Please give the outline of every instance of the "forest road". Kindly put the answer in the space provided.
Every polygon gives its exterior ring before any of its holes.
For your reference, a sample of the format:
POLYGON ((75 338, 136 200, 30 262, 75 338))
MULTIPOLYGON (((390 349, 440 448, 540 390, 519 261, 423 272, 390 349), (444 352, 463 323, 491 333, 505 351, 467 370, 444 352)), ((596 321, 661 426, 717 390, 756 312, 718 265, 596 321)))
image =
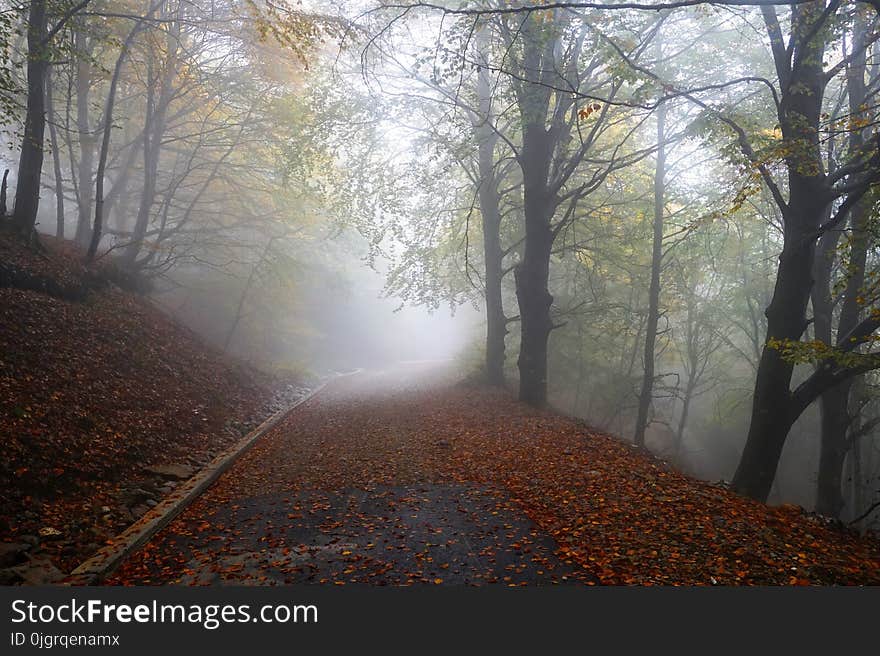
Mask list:
POLYGON ((255 585, 318 583, 341 585, 480 584, 522 585, 595 582, 588 572, 559 558, 557 541, 535 525, 504 488, 479 479, 480 462, 463 468, 457 460, 473 461, 463 437, 477 417, 465 415, 450 422, 449 409, 462 404, 447 397, 469 396, 446 361, 411 361, 338 378, 276 426, 183 513, 139 551, 132 555, 106 583, 112 584, 255 585))

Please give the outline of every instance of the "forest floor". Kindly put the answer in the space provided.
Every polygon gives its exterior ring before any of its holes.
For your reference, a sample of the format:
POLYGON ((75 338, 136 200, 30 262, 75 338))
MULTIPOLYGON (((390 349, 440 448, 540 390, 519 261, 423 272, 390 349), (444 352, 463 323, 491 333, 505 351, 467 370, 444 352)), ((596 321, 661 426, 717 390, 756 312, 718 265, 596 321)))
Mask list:
MULTIPOLYGON (((790 506, 773 508, 738 497, 722 487, 689 478, 642 451, 567 417, 522 406, 502 391, 461 384, 453 372, 436 363, 411 363, 339 378, 270 431, 174 522, 122 565, 109 584, 174 583, 483 584, 880 584, 880 543, 790 506)), ((45 251, 36 252, 0 236, 0 583, 54 583, 169 494, 185 479, 291 398, 276 395, 280 382, 222 355, 143 300, 113 284, 113 272, 82 265, 78 254, 47 238, 45 251)))
POLYGON ((296 410, 257 443, 200 498, 117 571, 108 584, 269 584, 302 583, 394 585, 405 584, 685 584, 708 585, 781 584, 880 584, 880 542, 807 514, 795 506, 770 507, 736 496, 723 487, 689 478, 644 452, 573 419, 528 408, 501 392, 461 384, 433 364, 411 364, 339 378, 296 410))
POLYGON ((44 250, 36 251, 0 234, 0 500, 0 583, 47 583, 57 580, 173 491, 176 485, 279 408, 275 395, 279 382, 223 355, 144 300, 111 284, 100 267, 83 267, 80 256, 67 245, 44 237, 44 250))

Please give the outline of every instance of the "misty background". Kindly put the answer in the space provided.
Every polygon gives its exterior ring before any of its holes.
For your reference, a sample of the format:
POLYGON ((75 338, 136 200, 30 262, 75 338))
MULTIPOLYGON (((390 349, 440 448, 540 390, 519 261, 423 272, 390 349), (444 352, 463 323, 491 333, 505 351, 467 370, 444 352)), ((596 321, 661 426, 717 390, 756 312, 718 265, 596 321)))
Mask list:
MULTIPOLYGON (((523 259, 523 176, 513 164, 522 133, 515 110, 516 82, 503 61, 510 25, 489 23, 483 33, 461 18, 437 12, 384 11, 372 3, 311 2, 293 6, 229 1, 118 3, 94 3, 101 20, 78 16, 58 35, 59 53, 47 85, 47 145, 36 230, 84 249, 92 236, 97 174, 114 77, 117 83, 106 154, 104 227, 97 240, 97 259, 112 263, 119 286, 134 289, 223 351, 268 371, 306 376, 384 366, 402 360, 454 360, 463 378, 479 376, 486 349, 485 268, 478 161, 483 123, 493 123, 493 172, 497 176, 506 336, 504 379, 515 389, 520 331, 513 271, 523 259)), ((595 127, 595 149, 576 167, 581 181, 590 179, 590 166, 627 157, 626 166, 612 167, 565 218, 548 264, 554 326, 549 343, 549 405, 629 440, 638 422, 653 264, 661 271, 654 371, 645 441, 651 451, 698 478, 730 481, 748 434, 753 390, 783 238, 781 218, 766 187, 733 149, 736 139, 706 106, 729 108, 771 160, 779 135, 769 94, 725 82, 741 76, 775 78, 768 40, 754 36, 762 24, 760 9, 729 9, 676 13, 658 28, 651 15, 601 15, 589 35, 577 31, 577 15, 566 17, 555 61, 591 71, 578 82, 572 143, 595 127), (662 262, 652 262, 654 183, 657 159, 656 80, 616 59, 609 38, 640 57, 644 67, 680 86, 704 88, 698 103, 678 95, 664 109, 666 156, 662 262), (610 89, 627 103, 609 103, 610 89)), ((843 517, 853 518, 875 498, 880 480, 875 372, 860 375, 852 405, 862 427, 843 467, 843 517)), ((820 411, 814 402, 794 424, 769 499, 814 508, 821 437, 820 411)), ((11 29, 4 45, 9 89, 0 169, 9 169, 8 187, 15 190, 24 103, 26 51, 23 8, 5 1, 2 13, 11 29)), ((832 80, 825 103, 829 120, 846 120, 846 79, 832 80)), ((870 40, 865 67, 871 105, 880 61, 870 40)), ((841 254, 829 274, 835 294, 845 285, 849 260, 841 254)), ((852 54, 851 42, 838 38, 828 45, 830 67, 852 54)), ((795 365, 795 381, 812 373, 817 358, 804 357, 795 365)), ((829 162, 846 137, 840 132, 824 141, 829 162)), ((873 240, 865 256, 871 281, 878 260, 873 240)), ((865 32, 867 28, 854 9, 840 20, 865 32)), ((829 253, 844 249, 851 231, 829 253)))

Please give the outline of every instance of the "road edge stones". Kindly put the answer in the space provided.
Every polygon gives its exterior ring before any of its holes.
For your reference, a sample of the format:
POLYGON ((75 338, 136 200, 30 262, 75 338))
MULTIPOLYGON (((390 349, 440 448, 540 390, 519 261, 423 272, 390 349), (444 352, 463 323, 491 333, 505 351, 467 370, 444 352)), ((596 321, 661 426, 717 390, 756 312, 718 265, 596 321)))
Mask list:
POLYGON ((234 446, 215 457, 212 461, 175 490, 147 513, 78 566, 60 584, 66 586, 79 586, 98 585, 129 556, 139 549, 190 505, 262 437, 271 430, 296 409, 316 396, 332 382, 341 378, 359 373, 358 371, 338 375, 324 382, 288 407, 275 413, 237 442, 234 446))

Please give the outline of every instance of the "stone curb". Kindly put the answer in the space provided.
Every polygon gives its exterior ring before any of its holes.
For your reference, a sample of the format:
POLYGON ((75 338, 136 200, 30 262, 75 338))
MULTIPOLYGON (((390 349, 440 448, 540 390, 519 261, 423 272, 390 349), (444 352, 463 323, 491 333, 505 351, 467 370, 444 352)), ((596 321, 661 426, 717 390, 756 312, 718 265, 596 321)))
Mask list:
POLYGON ((314 397, 336 379, 358 373, 358 371, 339 375, 323 383, 287 408, 277 412, 244 437, 235 445, 215 458, 205 467, 176 489, 172 493, 92 556, 77 567, 62 581, 60 585, 75 586, 98 585, 120 565, 122 561, 145 544, 151 538, 174 519, 226 471, 240 456, 246 452, 262 437, 293 411, 314 397))

